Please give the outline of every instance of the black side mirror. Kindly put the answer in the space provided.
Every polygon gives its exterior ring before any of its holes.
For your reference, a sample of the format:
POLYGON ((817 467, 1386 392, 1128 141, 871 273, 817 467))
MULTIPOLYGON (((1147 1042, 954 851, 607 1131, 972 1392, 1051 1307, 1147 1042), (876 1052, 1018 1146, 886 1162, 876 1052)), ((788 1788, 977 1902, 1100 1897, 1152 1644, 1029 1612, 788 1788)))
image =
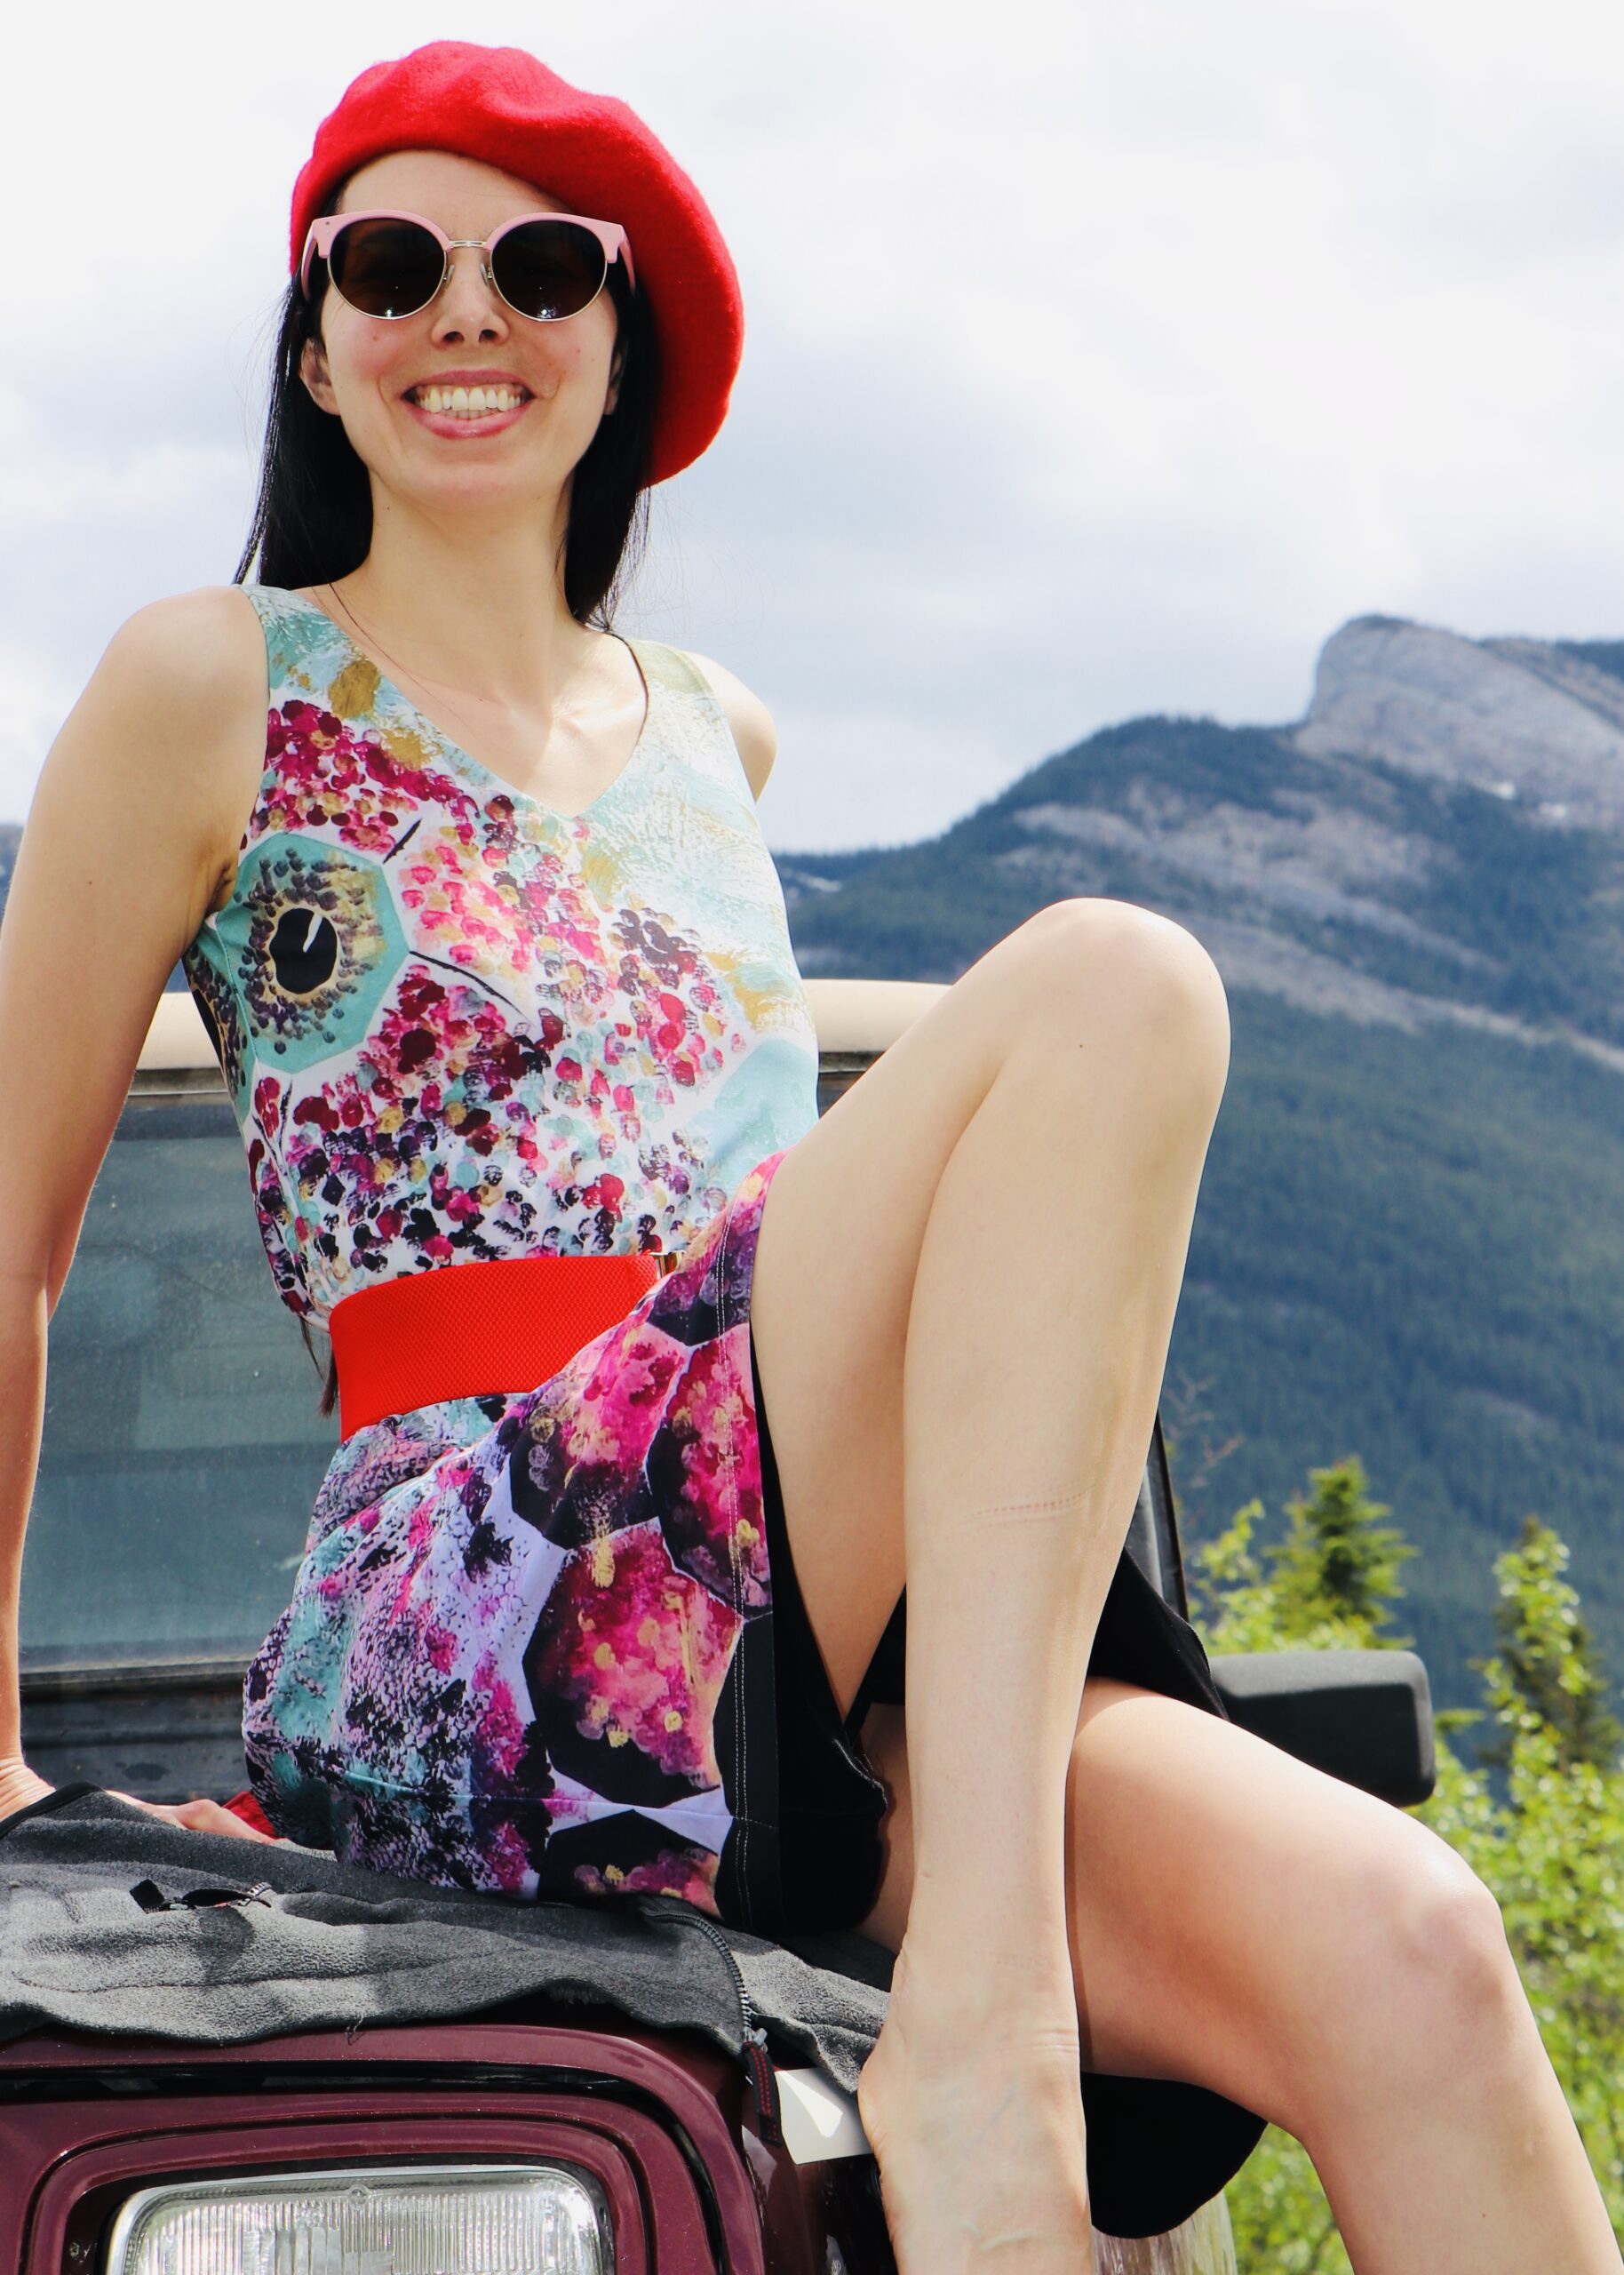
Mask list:
POLYGON ((1421 1658, 1409 1650, 1378 1648, 1322 1650, 1299 1648, 1264 1653, 1209 1655, 1214 1680, 1235 1722, 1299 1759, 1397 1806, 1411 1806, 1429 1797, 1437 1779, 1429 1681, 1421 1658))

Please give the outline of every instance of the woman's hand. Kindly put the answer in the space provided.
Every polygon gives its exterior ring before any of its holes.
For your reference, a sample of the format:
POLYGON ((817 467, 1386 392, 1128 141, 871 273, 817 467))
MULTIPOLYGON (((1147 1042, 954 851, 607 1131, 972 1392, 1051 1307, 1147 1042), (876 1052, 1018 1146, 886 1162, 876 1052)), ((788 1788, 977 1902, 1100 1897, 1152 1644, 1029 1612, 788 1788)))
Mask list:
POLYGON ((183 1828, 262 1842, 273 1841, 274 1838, 246 1823, 243 1819, 213 1800, 202 1799, 178 1805, 155 1804, 108 1788, 113 1796, 183 1828))
POLYGON ((4 1818, 52 1793, 55 1789, 29 1768, 20 1756, 0 1757, 0 1818, 4 1818))

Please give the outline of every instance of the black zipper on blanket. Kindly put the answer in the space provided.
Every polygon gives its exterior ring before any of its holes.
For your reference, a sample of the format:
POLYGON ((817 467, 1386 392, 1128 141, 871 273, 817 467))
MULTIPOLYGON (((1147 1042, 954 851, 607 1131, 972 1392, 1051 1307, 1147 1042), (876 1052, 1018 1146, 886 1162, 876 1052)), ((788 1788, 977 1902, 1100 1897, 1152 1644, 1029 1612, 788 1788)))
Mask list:
POLYGON ((756 2105, 760 2136, 768 2146, 781 2147, 784 2144, 780 2097, 763 2028, 756 2022, 753 2006, 733 1951, 712 1923, 684 1904, 664 1915, 700 1933, 720 1955, 728 1971, 740 2014, 742 2032, 740 2055, 751 2082, 756 2105))

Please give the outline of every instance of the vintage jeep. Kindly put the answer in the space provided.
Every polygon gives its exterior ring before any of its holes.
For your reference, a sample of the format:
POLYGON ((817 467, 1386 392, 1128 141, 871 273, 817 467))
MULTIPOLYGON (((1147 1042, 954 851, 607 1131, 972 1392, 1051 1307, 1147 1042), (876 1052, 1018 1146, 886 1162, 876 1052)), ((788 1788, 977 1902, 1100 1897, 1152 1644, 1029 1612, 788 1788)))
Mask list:
MULTIPOLYGON (((696 2035, 542 2004, 405 2026, 317 2032, 221 2047, 68 2030, 0 2044, 0 2275, 460 2275, 693 2269, 862 2275, 891 2268, 876 2178, 854 2102, 814 2069, 778 2066, 784 2144, 771 2144, 740 2070, 696 2035)), ((160 1001, 52 1324, 44 1433, 22 1586, 25 1747, 42 1775, 166 1800, 229 1796, 243 1785, 239 1694, 244 1660, 283 1607, 338 1424, 316 1413, 316 1377, 267 1274, 246 1193, 241 1140, 191 997, 171 990, 160 1001)), ((1235 1718, 1284 1747, 1400 1805, 1432 1787, 1432 1724, 1425 1671, 1411 1653, 1377 1651, 1214 1659, 1235 1718)), ((927 985, 815 980, 808 986, 821 1042, 820 1109, 828 1106, 941 991, 927 985)), ((1234 2266, 1222 2196, 1166 2238, 1099 2241, 1101 2270, 1198 2275, 1234 2266)), ((1158 1424, 1130 1535, 1131 1552, 1154 1585, 1186 1609, 1177 1529, 1158 1424)))

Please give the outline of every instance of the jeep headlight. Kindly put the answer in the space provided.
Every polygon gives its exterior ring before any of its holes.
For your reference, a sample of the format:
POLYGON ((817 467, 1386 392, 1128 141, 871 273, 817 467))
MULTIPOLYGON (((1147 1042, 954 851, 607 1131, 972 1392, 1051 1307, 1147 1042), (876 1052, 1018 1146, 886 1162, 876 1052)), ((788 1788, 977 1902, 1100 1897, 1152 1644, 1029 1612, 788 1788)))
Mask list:
POLYGON ((110 2237, 107 2275, 612 2275, 615 2256, 603 2191, 585 2175, 563 2166, 465 2164, 299 2172, 243 2179, 183 2183, 142 2191, 120 2207, 110 2237))

